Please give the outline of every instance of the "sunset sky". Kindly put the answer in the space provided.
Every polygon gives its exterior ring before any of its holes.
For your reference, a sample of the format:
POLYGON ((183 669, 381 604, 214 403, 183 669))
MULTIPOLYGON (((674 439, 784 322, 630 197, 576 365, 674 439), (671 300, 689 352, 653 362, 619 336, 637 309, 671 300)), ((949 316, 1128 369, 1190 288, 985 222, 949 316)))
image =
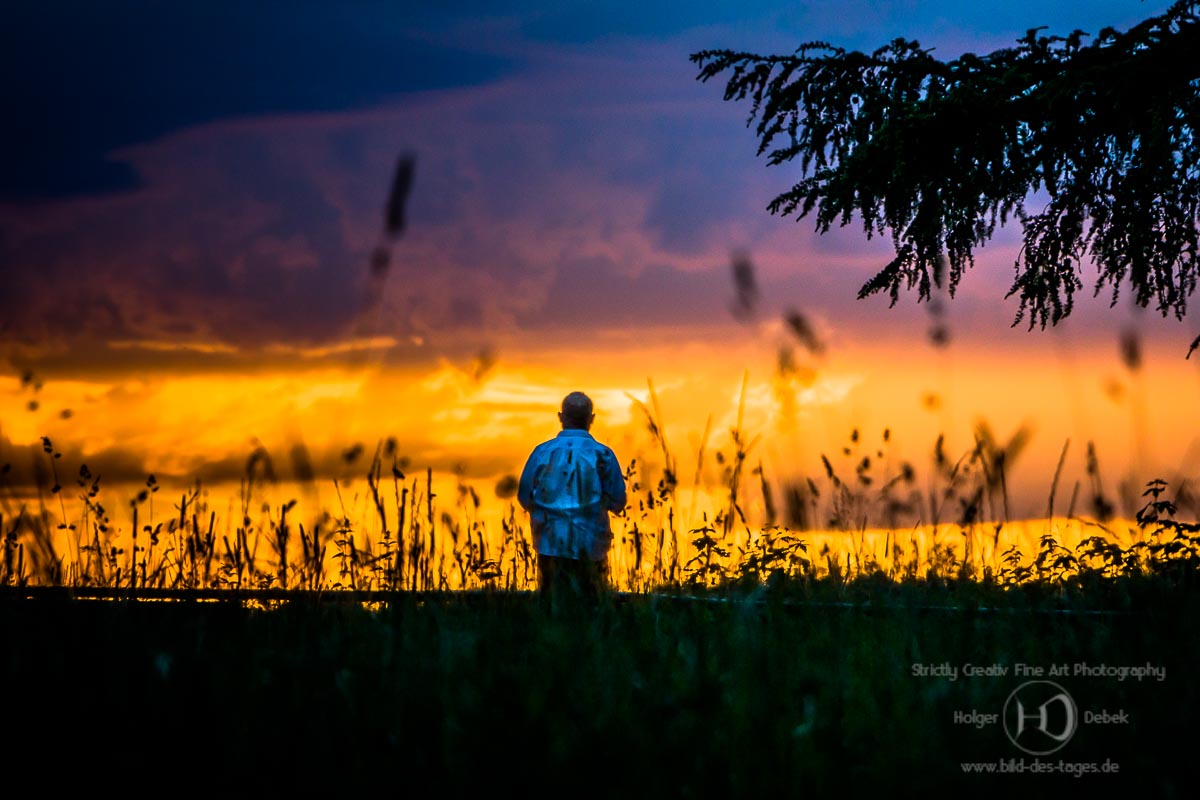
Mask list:
POLYGON ((868 240, 857 223, 818 237, 810 220, 773 217, 765 206, 799 177, 795 167, 767 167, 746 124, 748 105, 722 101, 723 82, 699 83, 689 54, 714 47, 783 53, 812 40, 869 51, 897 37, 915 38, 943 58, 1011 45, 1031 26, 1062 33, 1128 26, 1170 6, 1141 0, 671 3, 589 2, 70 2, 17 0, 9 5, 0 58, 6 80, 0 195, 0 457, 18 481, 48 435, 73 465, 84 459, 114 479, 236 478, 255 445, 280 453, 304 441, 324 477, 339 475, 345 448, 391 436, 410 464, 486 479, 518 471, 530 447, 556 432, 556 403, 570 390, 588 391, 597 403, 596 435, 612 443, 623 463, 649 449, 644 418, 630 396, 647 403, 653 382, 672 449, 689 465, 711 418, 710 448, 726 447, 746 377, 745 426, 769 475, 820 475, 820 454, 838 454, 854 427, 873 441, 888 427, 894 454, 923 468, 940 432, 954 455, 970 447, 981 419, 1003 441, 1027 424, 1033 435, 1011 479, 1027 512, 1037 514, 1066 439, 1069 480, 1079 475, 1091 440, 1109 480, 1200 477, 1200 357, 1183 358, 1200 325, 1090 298, 1057 330, 1012 328, 1017 303, 1007 298, 1020 231, 1002 229, 947 306, 948 345, 931 343, 929 306, 912 298, 855 300, 860 285, 892 257, 889 241, 868 240), (384 210, 398 158, 416 157, 405 228, 393 239, 384 231, 384 210), (735 316, 731 259, 741 251, 755 266, 762 301, 750 318, 735 316), (819 356, 798 345, 783 321, 792 309, 811 320, 826 348, 819 356), (1141 363, 1122 359, 1121 337, 1140 342, 1141 363), (371 253, 390 250, 390 268, 372 277, 371 253), (781 378, 778 353, 790 346, 797 368, 781 378))

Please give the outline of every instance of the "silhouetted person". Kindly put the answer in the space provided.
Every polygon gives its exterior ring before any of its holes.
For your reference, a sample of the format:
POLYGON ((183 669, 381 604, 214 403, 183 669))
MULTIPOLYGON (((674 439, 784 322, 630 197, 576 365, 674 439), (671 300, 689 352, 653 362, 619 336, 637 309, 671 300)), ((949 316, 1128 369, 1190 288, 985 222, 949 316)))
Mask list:
POLYGON ((608 584, 607 558, 612 539, 609 514, 622 512, 626 502, 626 488, 623 474, 615 455, 609 447, 596 441, 589 432, 595 416, 591 399, 583 392, 572 392, 563 399, 559 414, 562 430, 556 437, 537 446, 528 458, 519 481, 518 501, 530 514, 534 547, 537 554, 540 592, 545 599, 566 593, 594 600, 608 584))

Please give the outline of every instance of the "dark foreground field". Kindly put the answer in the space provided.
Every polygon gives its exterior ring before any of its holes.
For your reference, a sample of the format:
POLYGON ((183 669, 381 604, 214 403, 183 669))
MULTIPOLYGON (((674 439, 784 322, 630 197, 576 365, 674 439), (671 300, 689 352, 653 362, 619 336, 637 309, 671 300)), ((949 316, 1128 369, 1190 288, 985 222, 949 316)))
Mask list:
POLYGON ((954 590, 863 593, 842 604, 801 597, 720 602, 645 596, 623 596, 592 610, 548 610, 524 592, 399 599, 379 606, 307 600, 258 609, 235 602, 163 602, 0 596, 6 783, 45 791, 106 789, 128 796, 247 792, 489 795, 501 791, 672 797, 884 795, 1050 795, 1064 788, 1087 793, 1132 789, 1147 797, 1190 796, 1197 735, 1200 591, 1184 585, 1127 587, 1117 597, 1072 609, 1017 593, 1000 603, 959 602, 954 590), (1080 725, 1067 743, 1041 761, 1112 770, 1070 778, 1032 773, 1036 759, 1013 745, 999 719, 1009 695, 1030 676, 1016 675, 1017 665, 1068 670, 1054 680, 1077 704, 1080 725), (1009 774, 964 774, 963 762, 985 762, 1009 774), (1120 677, 1119 667, 1151 667, 1164 673, 1120 677), (966 675, 969 666, 1007 670, 1005 675, 966 675), (1103 712, 1121 721, 1085 722, 1103 712), (915 674, 957 669, 957 677, 915 674))

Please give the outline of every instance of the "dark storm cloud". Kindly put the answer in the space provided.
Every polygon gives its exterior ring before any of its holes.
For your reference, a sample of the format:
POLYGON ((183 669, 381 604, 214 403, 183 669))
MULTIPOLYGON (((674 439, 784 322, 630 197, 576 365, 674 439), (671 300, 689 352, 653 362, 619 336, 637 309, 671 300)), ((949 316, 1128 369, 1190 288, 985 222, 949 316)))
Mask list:
MULTIPOLYGON (((923 321, 925 309, 906 297, 900 309, 852 300, 863 281, 891 257, 887 240, 866 240, 856 225, 817 237, 809 224, 769 216, 764 206, 792 177, 757 158, 742 108, 721 102, 719 87, 699 84, 686 57, 692 39, 712 46, 758 40, 727 29, 698 30, 663 42, 653 14, 578 25, 592 33, 638 29, 645 38, 529 47, 527 25, 559 19, 540 35, 570 41, 567 18, 528 4, 494 10, 482 3, 398 11, 390 4, 188 4, 122 4, 76 10, 60 1, 38 16, 23 4, 14 12, 8 66, 21 68, 13 101, 59 114, 57 94, 36 88, 48 81, 73 97, 79 122, 47 134, 49 145, 67 147, 59 132, 83 138, 136 122, 143 113, 187 127, 111 154, 134 170, 142 188, 133 192, 0 206, 0 347, 25 344, 67 371, 75 354, 104 352, 75 362, 142 365, 248 364, 271 347, 319 347, 365 337, 444 344, 453 337, 573 324, 607 328, 729 320, 729 252, 747 246, 762 272, 764 295, 807 311, 821 307, 843 329, 883 326, 903 313, 923 321), (385 209, 400 152, 418 155, 403 237, 389 254, 386 284, 368 297, 371 256, 388 230, 385 209), (224 346, 229 349, 107 349, 111 341, 224 346), (460 50, 523 54, 442 64, 456 41, 460 50), (502 79, 438 91, 395 93, 483 79, 505 71, 502 79), (12 31, 32 39, 54 35, 53 60, 12 31), (335 111, 382 97, 378 106, 335 111), (322 113, 261 113, 317 107, 322 113), (193 124, 211 114, 225 115, 208 125, 193 124)), ((997 286, 985 285, 989 314, 1008 317, 999 297, 1009 280, 1001 258, 997 286)), ((702 5, 661 23, 672 30, 713 20, 702 5)), ((14 126, 33 138, 34 122, 18 118, 14 126)), ((809 14, 832 13, 833 4, 815 4, 809 14)), ((986 276, 973 274, 966 295, 986 276)), ((163 128, 138 127, 139 138, 163 128)))
MULTIPOLYGON (((133 375, 186 374, 258 375, 290 370, 358 367, 385 359, 390 366, 424 365, 433 357, 423 349, 389 337, 362 341, 357 347, 319 346, 309 347, 284 345, 248 348, 197 345, 193 347, 178 345, 171 341, 119 340, 114 342, 86 341, 29 355, 11 354, 9 367, 32 370, 38 379, 49 381, 61 379, 88 380, 117 380, 133 375)), ((460 355, 459 351, 450 351, 450 355, 460 355)))
MULTIPOLYGON (((19 507, 7 490, 41 488, 44 500, 52 499, 51 487, 58 485, 70 503, 90 489, 95 479, 99 478, 100 502, 112 506, 112 487, 141 487, 151 474, 159 481, 212 484, 240 481, 257 468, 256 476, 274 475, 268 480, 304 480, 322 483, 335 479, 363 478, 367 474, 375 447, 383 442, 346 442, 310 448, 297 441, 290 447, 281 442, 210 457, 195 457, 185 471, 175 472, 151 467, 147 453, 121 444, 85 452, 78 443, 57 435, 50 441, 52 452, 46 452, 42 441, 30 444, 16 444, 0 433, 0 512, 15 515, 19 507), (84 480, 80 470, 85 467, 90 478, 84 480), (256 457, 257 465, 249 460, 256 457)), ((466 463, 460 453, 450 452, 431 438, 405 437, 398 443, 401 458, 442 473, 463 470, 467 477, 495 475, 512 468, 511 456, 500 446, 481 446, 466 463)))
MULTIPOLYGON (((66 497, 75 498, 81 491, 86 492, 91 483, 81 484, 80 468, 86 466, 93 477, 98 476, 105 482, 140 482, 148 476, 143 457, 127 448, 116 446, 84 454, 78 443, 61 440, 50 440, 51 452, 46 452, 42 441, 32 444, 15 444, 6 436, 0 434, 0 489, 11 487, 39 487, 48 493, 57 482, 66 497), (61 453, 60 458, 54 458, 55 452, 61 453)), ((4 501, 4 494, 0 491, 0 506, 4 501)))
POLYGON ((408 4, 209 0, 198 2, 21 0, 6 4, 4 31, 0 36, 0 68, 6 76, 5 125, 0 128, 0 200, 17 201, 128 189, 141 181, 130 165, 110 159, 111 151, 199 123, 231 117, 269 113, 344 110, 376 104, 398 94, 479 83, 504 73, 510 66, 504 58, 436 42, 426 31, 436 29, 437 18, 408 4))
POLYGON ((174 173, 147 192, 117 200, 76 201, 45 217, 34 216, 12 225, 0 245, 0 259, 14 267, 6 277, 1 303, 9 341, 36 343, 98 339, 153 338, 184 340, 206 338, 244 343, 286 339, 308 342, 325 339, 339 331, 359 303, 356 254, 347 248, 338 226, 338 214, 319 185, 296 171, 285 150, 271 146, 264 136, 227 137, 217 155, 191 146, 189 164, 174 163, 169 167, 174 173))
POLYGON ((182 370, 265 368, 290 355, 271 347, 320 347, 351 339, 393 337, 398 344, 387 360, 402 361, 435 351, 464 336, 475 349, 497 332, 571 325, 607 329, 670 325, 680 329, 729 321, 729 249, 751 242, 767 288, 780 288, 771 275, 792 275, 786 297, 801 308, 852 299, 861 279, 843 269, 846 253, 864 249, 862 238, 842 231, 820 241, 832 251, 805 265, 815 237, 796 237, 796 226, 758 211, 766 195, 762 170, 749 171, 754 155, 724 157, 744 133, 738 120, 703 131, 708 105, 688 100, 704 91, 681 77, 665 91, 652 81, 637 83, 645 63, 663 58, 657 47, 637 52, 640 64, 623 48, 610 59, 565 60, 550 82, 514 82, 443 93, 369 111, 222 122, 187 131, 123 152, 147 180, 144 190, 126 195, 78 199, 12 213, 0 226, 0 255, 9 266, 0 300, 5 344, 24 343, 40 353, 19 363, 57 372, 118 373, 122 366, 156 371, 175 363, 182 370), (386 233, 386 206, 400 152, 417 153, 409 222, 389 259, 386 284, 369 298, 371 253, 386 233), (586 92, 599 66, 614 79, 586 92), (621 104, 630 95, 663 101, 621 104), (113 340, 142 346, 111 348, 113 340))

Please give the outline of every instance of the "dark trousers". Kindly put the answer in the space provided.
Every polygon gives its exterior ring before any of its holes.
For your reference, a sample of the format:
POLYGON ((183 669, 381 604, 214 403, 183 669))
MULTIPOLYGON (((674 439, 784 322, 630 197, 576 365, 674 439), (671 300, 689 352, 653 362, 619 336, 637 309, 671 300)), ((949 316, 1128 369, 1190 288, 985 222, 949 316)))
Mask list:
POLYGON ((539 591, 543 598, 559 597, 584 599, 590 601, 596 601, 602 592, 608 588, 608 568, 607 559, 597 561, 550 556, 538 554, 537 559, 539 575, 539 591))

